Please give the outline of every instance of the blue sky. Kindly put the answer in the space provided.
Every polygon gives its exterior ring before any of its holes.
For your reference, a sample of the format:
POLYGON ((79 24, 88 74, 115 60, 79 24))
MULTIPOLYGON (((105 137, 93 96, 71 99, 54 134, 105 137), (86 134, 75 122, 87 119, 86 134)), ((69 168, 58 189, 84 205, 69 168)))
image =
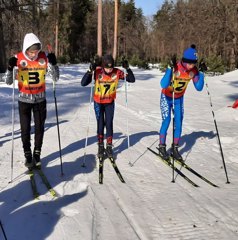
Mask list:
MULTIPOLYGON (((165 0, 135 0, 135 4, 137 8, 141 8, 143 10, 143 14, 146 16, 155 14, 164 1, 165 0)), ((127 2, 128 2, 128 0, 124 1, 127 2)))

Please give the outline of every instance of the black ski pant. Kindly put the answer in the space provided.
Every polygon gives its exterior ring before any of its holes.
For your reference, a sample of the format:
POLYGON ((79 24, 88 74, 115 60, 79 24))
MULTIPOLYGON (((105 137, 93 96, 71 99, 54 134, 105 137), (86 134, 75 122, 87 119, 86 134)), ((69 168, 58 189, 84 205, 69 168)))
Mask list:
POLYGON ((34 145, 35 149, 41 151, 42 144, 43 142, 44 130, 44 126, 46 118, 47 113, 46 106, 46 99, 45 101, 38 103, 27 103, 19 101, 18 100, 19 108, 20 121, 21 131, 21 137, 23 145, 24 152, 28 152, 31 151, 31 118, 33 112, 34 124, 34 130, 35 135, 34 140, 34 145))

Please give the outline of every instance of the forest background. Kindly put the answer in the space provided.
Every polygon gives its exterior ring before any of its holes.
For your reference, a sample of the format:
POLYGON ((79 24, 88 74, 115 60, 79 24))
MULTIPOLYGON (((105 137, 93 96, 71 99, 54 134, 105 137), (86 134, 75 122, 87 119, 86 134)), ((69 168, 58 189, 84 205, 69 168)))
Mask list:
MULTIPOLYGON (((166 0, 153 16, 144 16, 142 9, 136 8, 134 0, 125 1, 118 0, 118 23, 117 46, 117 60, 124 56, 129 60, 131 65, 148 68, 148 63, 157 63, 166 64, 174 53, 180 58, 183 50, 193 43, 197 46, 200 59, 204 57, 210 70, 222 73, 233 70, 238 67, 238 0, 184 0, 170 1, 166 0)), ((62 1, 56 0, 0 0, 0 68, 1 72, 5 71, 8 58, 22 49, 22 41, 26 33, 33 32, 39 37, 43 44, 45 52, 47 49, 47 45, 51 45, 55 50, 57 30, 57 55, 59 63, 76 63, 89 62, 97 53, 97 34, 98 0, 66 0, 62 1)), ((112 53, 114 38, 114 0, 102 0, 102 53, 112 53)))

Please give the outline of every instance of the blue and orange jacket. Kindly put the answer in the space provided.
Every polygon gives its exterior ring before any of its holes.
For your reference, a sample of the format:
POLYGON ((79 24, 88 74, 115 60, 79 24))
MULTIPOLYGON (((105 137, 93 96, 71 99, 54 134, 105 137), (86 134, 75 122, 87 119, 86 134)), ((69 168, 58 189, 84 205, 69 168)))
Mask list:
POLYGON ((190 80, 192 80, 195 87, 197 91, 202 91, 204 84, 204 74, 201 72, 199 72, 196 66, 192 69, 191 70, 187 70, 185 66, 181 63, 183 62, 178 62, 175 67, 174 66, 173 73, 171 68, 167 68, 165 74, 161 80, 160 84, 161 84, 162 89, 162 93, 169 97, 173 97, 173 90, 174 92, 174 98, 178 98, 184 95, 187 87, 190 80))

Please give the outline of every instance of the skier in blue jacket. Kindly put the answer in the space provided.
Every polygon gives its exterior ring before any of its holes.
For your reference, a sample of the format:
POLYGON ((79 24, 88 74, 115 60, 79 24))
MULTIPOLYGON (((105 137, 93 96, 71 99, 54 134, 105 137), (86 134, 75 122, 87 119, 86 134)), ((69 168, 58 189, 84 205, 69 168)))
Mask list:
POLYGON ((161 95, 160 104, 162 119, 162 124, 160 130, 160 142, 158 147, 160 156, 165 159, 169 159, 169 155, 166 150, 166 141, 167 131, 169 127, 171 120, 171 115, 172 107, 174 110, 174 130, 173 143, 172 143, 170 155, 176 159, 183 161, 182 157, 178 151, 179 141, 181 136, 182 130, 182 126, 184 111, 184 95, 187 87, 190 80, 192 80, 195 88, 198 91, 202 91, 204 84, 204 76, 203 71, 207 70, 204 62, 200 62, 199 67, 199 71, 196 66, 198 59, 197 51, 195 45, 192 45, 184 51, 183 56, 181 61, 176 62, 176 59, 173 59, 173 66, 167 68, 165 74, 161 80, 161 84, 162 90, 161 95))

